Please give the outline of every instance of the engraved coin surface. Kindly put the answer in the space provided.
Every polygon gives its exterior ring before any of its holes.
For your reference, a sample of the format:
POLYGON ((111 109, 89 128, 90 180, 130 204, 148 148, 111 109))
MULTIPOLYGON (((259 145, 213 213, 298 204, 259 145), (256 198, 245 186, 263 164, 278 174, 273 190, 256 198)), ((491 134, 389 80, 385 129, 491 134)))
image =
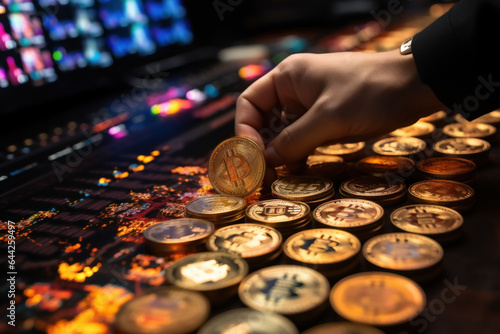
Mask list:
POLYGON ((330 201, 320 205, 313 211, 313 218, 322 224, 336 228, 350 228, 368 226, 378 222, 383 217, 384 211, 382 207, 376 203, 371 201, 360 199, 345 198, 330 201))
POLYGON ((363 172, 370 174, 377 174, 377 176, 382 176, 384 172, 390 173, 403 174, 409 171, 414 167, 415 163, 410 159, 405 157, 387 156, 370 156, 360 160, 356 165, 357 168, 363 172))
POLYGON ((367 261, 381 268, 404 271, 425 269, 433 266, 437 264, 442 260, 443 254, 443 250, 439 243, 425 236, 411 233, 386 233, 374 237, 365 242, 363 246, 363 255, 367 261))
POLYGON ((471 122, 466 123, 455 123, 449 124, 443 127, 443 133, 451 137, 466 138, 481 138, 488 137, 496 133, 496 128, 492 125, 483 123, 471 122))
POLYGON ((166 278, 172 284, 178 287, 190 290, 205 291, 217 290, 238 284, 248 272, 248 265, 242 258, 236 255, 220 252, 201 252, 184 257, 172 263, 166 270, 166 278))
POLYGON ((417 165, 417 169, 421 172, 425 174, 430 176, 447 177, 452 178, 457 177, 472 176, 476 168, 476 164, 470 160, 466 159, 459 158, 445 157, 438 157, 436 158, 432 158, 426 159, 422 161, 417 165))
POLYGON ((359 151, 363 150, 365 146, 365 142, 359 142, 355 143, 340 143, 332 145, 320 146, 316 148, 316 154, 333 155, 340 156, 344 155, 348 155, 359 152, 359 151))
POLYGON ((189 214, 205 216, 225 216, 229 215, 234 214, 245 209, 247 204, 244 198, 234 196, 222 195, 207 195, 198 198, 189 202, 186 206, 186 210, 189 214))
POLYGON ((284 199, 298 201, 311 201, 325 196, 334 191, 333 182, 328 179, 322 177, 306 176, 293 176, 279 179, 274 182, 271 187, 273 195, 284 199))
POLYGON ((421 137, 429 135, 435 130, 435 126, 432 124, 427 122, 421 121, 419 121, 409 126, 398 129, 390 133, 391 136, 412 137, 421 137))
POLYGON ((487 141, 477 138, 449 138, 439 141, 434 144, 434 150, 439 153, 453 155, 467 155, 480 154, 488 151, 492 147, 487 141))
POLYGON ((328 281, 323 275, 312 269, 306 267, 294 265, 276 265, 261 269, 247 276, 240 284, 238 293, 241 300, 248 307, 261 311, 274 312, 286 315, 298 314, 310 311, 322 304, 327 300, 330 287, 328 281))
POLYGON ((327 228, 325 229, 312 229, 296 233, 288 238, 285 242, 283 246, 284 253, 290 258, 296 261, 313 264, 327 264, 340 263, 345 261, 351 259, 360 252, 361 246, 359 239, 350 233, 340 230, 327 228))
POLYGON ((417 204, 415 205, 410 205, 399 208, 393 211, 390 217, 392 224, 402 230, 408 232, 431 235, 449 233, 459 229, 463 224, 463 218, 461 214, 454 210, 446 207, 426 204, 417 204))
POLYGON ((405 323, 414 318, 423 311, 426 301, 426 297, 424 292, 420 286, 412 280, 400 275, 396 274, 381 272, 368 272, 351 275, 345 278, 336 283, 332 289, 330 295, 330 302, 336 313, 348 320, 365 324, 377 326, 390 326, 405 323))
POLYGON ((298 330, 294 324, 290 320, 283 316, 276 313, 264 312, 247 308, 239 308, 222 313, 212 318, 201 327, 197 334, 299 334, 298 330))
POLYGON ((381 155, 398 156, 406 156, 410 155, 415 154, 422 151, 426 148, 426 143, 421 139, 413 137, 389 137, 378 141, 373 144, 372 148, 374 152, 381 155))
POLYGON ((211 251, 227 252, 239 254, 243 258, 248 258, 262 256, 269 254, 275 251, 281 246, 282 240, 281 234, 275 229, 264 225, 254 224, 236 224, 218 229, 207 241, 207 248, 211 251))
POLYGON ((209 315, 210 305, 206 297, 199 293, 194 291, 188 291, 174 287, 162 287, 149 290, 142 294, 135 297, 122 305, 115 318, 115 324, 121 333, 140 334, 188 333, 194 331, 206 321, 209 315))
POLYGON ((319 325, 309 329, 308 329, 300 334, 383 334, 385 333, 374 327, 357 323, 347 322, 334 322, 319 325))
POLYGON ((253 221, 272 224, 275 223, 279 224, 282 223, 293 222, 304 219, 310 214, 310 209, 308 205, 301 202, 277 199, 271 199, 254 203, 248 207, 246 211, 247 217, 253 221))
POLYGON ((208 171, 209 180, 216 191, 223 194, 237 196, 248 196, 257 190, 262 184, 266 167, 263 153, 257 144, 253 141, 247 138, 241 137, 233 137, 224 141, 217 146, 212 153, 209 160, 208 171))
POLYGON ((360 176, 345 181, 341 184, 340 189, 346 195, 367 197, 368 198, 373 197, 373 198, 389 196, 398 196, 406 191, 406 185, 401 181, 395 181, 391 184, 384 179, 370 176, 360 176))
POLYGON ((424 180, 412 184, 408 189, 409 194, 413 200, 425 201, 431 204, 457 204, 471 200, 473 200, 475 192, 473 188, 465 184, 459 182, 447 180, 424 180))
POLYGON ((214 232, 214 224, 205 220, 193 218, 179 218, 161 222, 146 229, 143 233, 146 240, 157 244, 177 244, 188 243, 199 240, 203 240, 209 237, 214 232))

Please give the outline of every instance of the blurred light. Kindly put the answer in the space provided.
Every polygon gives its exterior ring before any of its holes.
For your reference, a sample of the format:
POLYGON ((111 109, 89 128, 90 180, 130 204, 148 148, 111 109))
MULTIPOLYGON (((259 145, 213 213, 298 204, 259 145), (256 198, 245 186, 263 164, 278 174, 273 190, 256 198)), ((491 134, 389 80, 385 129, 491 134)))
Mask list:
POLYGON ((156 151, 152 151, 151 154, 153 156, 159 156, 160 152, 159 150, 154 150, 156 151))
POLYGON ((186 94, 186 98, 191 101, 198 102, 202 102, 206 100, 206 94, 205 94, 201 91, 198 89, 191 89, 193 90, 189 90, 186 94))
POLYGON ((175 114, 183 110, 190 109, 194 104, 190 101, 182 99, 173 99, 166 102, 159 104, 153 105, 151 108, 151 112, 156 115, 166 116, 175 114))
POLYGON ((239 72, 239 76, 245 80, 252 80, 259 77, 263 75, 266 71, 262 65, 250 64, 240 68, 239 72))
POLYGON ((212 84, 208 84, 204 87, 204 91, 208 96, 213 98, 218 96, 219 94, 219 92, 216 87, 215 88, 212 84))

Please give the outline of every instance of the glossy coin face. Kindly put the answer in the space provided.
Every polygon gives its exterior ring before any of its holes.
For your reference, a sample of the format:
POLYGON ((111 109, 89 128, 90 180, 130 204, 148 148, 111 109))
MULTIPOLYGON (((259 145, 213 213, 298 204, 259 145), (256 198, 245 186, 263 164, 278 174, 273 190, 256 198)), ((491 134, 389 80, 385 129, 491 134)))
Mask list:
POLYGON ((208 239, 207 244, 208 250, 213 251, 235 253, 239 255, 243 258, 248 258, 262 256, 269 254, 275 251, 281 246, 282 240, 281 234, 273 228, 264 225, 254 224, 236 224, 219 229, 208 239))
POLYGON ((246 209, 246 202, 244 198, 232 196, 224 195, 206 195, 189 202, 186 206, 186 211, 193 214, 202 215, 218 216, 231 214, 246 209))
POLYGON ((211 235, 214 230, 214 224, 206 220, 191 218, 180 218, 161 222, 146 229, 143 233, 145 239, 154 243, 167 244, 174 244, 187 243, 198 240, 204 239, 211 235))
POLYGON ((435 130, 435 126, 432 124, 427 122, 419 121, 409 126, 398 129, 390 133, 391 136, 412 137, 420 137, 430 135, 435 130))
POLYGON ((409 194, 419 199, 436 202, 442 202, 451 203, 471 199, 474 195, 474 189, 469 186, 459 182, 444 180, 423 180, 425 181, 420 181, 411 185, 408 189, 409 194))
POLYGON ((428 122, 434 122, 439 121, 445 118, 446 116, 446 112, 444 111, 439 111, 437 112, 432 114, 428 116, 422 118, 421 117, 419 121, 428 122))
POLYGON ((448 138, 450 139, 445 139, 438 142, 434 145, 434 150, 438 152, 443 154, 458 155, 463 155, 476 154, 483 153, 489 150, 491 146, 488 142, 481 139, 475 138, 448 138))
POLYGON ((167 280, 172 284, 178 287, 190 290, 209 291, 220 289, 238 284, 248 272, 248 265, 241 257, 231 254, 219 252, 203 252, 190 255, 174 262, 167 268, 166 275, 167 280))
POLYGON ((300 334, 384 334, 384 332, 374 327, 361 324, 357 323, 345 322, 337 322, 333 323, 328 323, 316 326, 305 331, 300 334))
POLYGON ((258 145, 253 141, 249 139, 241 137, 234 137, 226 140, 219 144, 214 150, 209 160, 208 171, 209 180, 216 191, 223 194, 243 197, 251 194, 257 190, 261 185, 263 181, 266 166, 264 156, 258 145))
POLYGON ((371 201, 359 199, 347 199, 339 199, 330 201, 320 205, 313 211, 313 218, 322 224, 336 228, 349 228, 367 226, 378 222, 383 217, 384 211, 381 206, 371 201))
POLYGON ((418 138, 412 137, 391 137, 380 140, 373 144, 372 148, 374 152, 381 155, 398 156, 405 156, 415 154, 422 151, 426 148, 426 143, 422 140, 418 138))
POLYGON ((440 262, 443 256, 443 249, 437 242, 425 236, 411 233, 389 233, 380 235, 374 237, 365 242, 363 246, 363 255, 367 261, 381 268, 404 271, 425 269, 433 266, 440 262))
POLYGON ((382 173, 386 172, 395 173, 404 173, 410 171, 414 166, 414 162, 410 159, 405 157, 383 156, 370 156, 360 160, 357 164, 357 168, 362 171, 366 173, 382 173))
POLYGON ((284 243, 283 250, 288 257, 296 261, 313 264, 329 264, 340 263, 352 258, 359 253, 361 246, 359 239, 350 233, 341 230, 331 229, 312 229, 296 233, 288 238, 284 243))
POLYGON ((297 334, 299 333, 295 325, 285 317, 276 313, 262 312, 247 308, 241 308, 224 312, 212 318, 204 325, 200 329, 196 334, 297 334))
POLYGON ((163 287, 150 290, 134 298, 122 305, 115 318, 115 323, 122 333, 138 334, 145 333, 149 334, 178 333, 186 333, 194 331, 204 323, 209 315, 210 306, 206 297, 197 292, 184 290, 174 287, 163 287))
POLYGON ((472 122, 484 123, 491 124, 495 124, 500 123, 500 111, 496 110, 479 117, 479 118, 473 120, 472 122))
POLYGON ((323 303, 328 297, 330 287, 326 278, 315 270, 306 267, 293 265, 277 265, 261 269, 247 276, 241 283, 239 287, 239 296, 242 302, 249 307, 260 311, 274 312, 286 315, 300 314, 314 309, 323 303))
POLYGON ((389 184, 385 179, 368 176, 360 176, 343 182, 340 187, 344 193, 349 194, 356 196, 377 197, 389 196, 396 195, 403 193, 407 189, 404 183, 400 181, 396 181, 395 180, 393 184, 389 184))
POLYGON ((359 142, 355 143, 342 143, 331 145, 324 146, 320 146, 316 148, 316 153, 323 155, 335 155, 339 156, 353 154, 363 150, 365 146, 365 142, 359 142))
POLYGON ((309 155, 307 159, 306 164, 310 167, 318 166, 319 165, 328 164, 343 163, 344 161, 345 160, 341 157, 332 155, 309 155))
POLYGON ((466 175, 473 172, 476 168, 475 163, 467 159, 456 158, 446 157, 441 157, 437 158, 432 158, 421 161, 417 166, 418 170, 424 173, 432 175, 443 176, 457 176, 466 175))
POLYGON ((393 225, 405 231, 415 233, 432 235, 448 233, 459 229, 463 224, 463 218, 461 214, 454 210, 446 207, 433 205, 421 204, 410 205, 399 208, 392 212, 390 219, 393 225))
POLYGON ((293 176, 276 180, 271 187, 273 195, 285 199, 299 201, 308 201, 317 199, 327 195, 333 191, 333 182, 325 178, 310 176, 293 176))
POLYGON ((482 138, 487 137, 492 135, 496 132, 496 128, 490 124, 480 123, 476 123, 468 122, 466 123, 457 123, 449 124, 443 127, 443 133, 451 137, 466 138, 482 138))
POLYGON ((412 280, 396 274, 377 272, 368 272, 351 275, 341 280, 331 289, 330 300, 332 306, 337 313, 344 318, 351 321, 377 326, 387 326, 405 323, 412 319, 422 312, 425 306, 426 300, 425 294, 419 285, 412 280))
POLYGON ((310 213, 310 207, 304 203, 278 199, 272 199, 255 203, 248 207, 246 211, 247 217, 254 221, 273 224, 274 223, 281 223, 292 222, 306 218, 310 213))

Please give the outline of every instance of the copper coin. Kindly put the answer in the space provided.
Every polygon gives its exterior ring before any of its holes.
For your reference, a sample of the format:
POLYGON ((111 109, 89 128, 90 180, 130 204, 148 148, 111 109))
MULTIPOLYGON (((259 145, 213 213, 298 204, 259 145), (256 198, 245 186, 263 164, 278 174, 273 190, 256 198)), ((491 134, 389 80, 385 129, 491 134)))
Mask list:
POLYGON ((459 206, 473 202, 475 193, 473 188, 469 186, 459 182, 448 180, 424 180, 412 184, 408 189, 410 200, 415 203, 424 203, 451 206, 459 206))
POLYGON ((449 157, 438 157, 436 158, 431 158, 423 160, 417 165, 417 169, 426 176, 447 179, 469 179, 473 177, 476 168, 476 164, 470 160, 466 159, 449 157))
POLYGON ((398 228, 407 232, 422 234, 431 236, 436 235, 450 233, 455 231, 462 227, 463 223, 463 218, 461 214, 454 210, 446 207, 426 204, 416 204, 402 207, 393 211, 390 217, 392 224, 398 228))
POLYGON ((382 331, 374 327, 357 323, 347 322, 332 322, 323 324, 310 328, 300 334, 385 334, 382 331))
POLYGON ((426 143, 421 139, 413 137, 389 137, 378 141, 373 144, 372 148, 374 152, 381 155, 398 156, 406 156, 418 153, 423 151, 426 147, 426 143))
POLYGON ((355 165, 359 170, 365 173, 380 177, 387 173, 392 173, 400 175, 405 175, 412 170, 415 164, 411 159, 405 157, 387 156, 378 156, 370 156, 362 159, 355 165))

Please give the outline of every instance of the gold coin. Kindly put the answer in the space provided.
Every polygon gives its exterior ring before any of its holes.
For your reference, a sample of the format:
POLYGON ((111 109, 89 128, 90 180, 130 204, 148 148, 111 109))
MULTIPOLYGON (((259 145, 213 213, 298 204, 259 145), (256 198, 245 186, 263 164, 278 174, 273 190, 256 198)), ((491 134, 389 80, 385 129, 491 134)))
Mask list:
POLYGON ((424 137, 429 135, 433 133, 435 129, 434 125, 430 123, 422 121, 418 121, 412 125, 395 130, 390 133, 391 136, 410 137, 424 137))
POLYGON ((353 259, 360 252, 361 246, 360 240, 350 233, 341 230, 326 228, 324 229, 312 229, 296 233, 289 237, 285 242, 283 246, 284 253, 291 259, 299 262, 311 264, 339 264, 353 259))
POLYGON ((442 260, 443 254, 443 249, 437 242, 425 236, 411 233, 387 233, 373 237, 364 243, 362 252, 366 260, 378 267, 391 270, 406 271, 411 271, 427 269, 436 265, 442 260))
POLYGON ((495 134, 496 128, 490 124, 480 123, 476 123, 469 122, 465 123, 455 123, 449 124, 443 127, 443 133, 451 137, 464 138, 484 138, 489 137, 495 134))
POLYGON ((422 234, 430 236, 440 234, 449 233, 461 228, 463 224, 463 218, 461 214, 454 210, 446 207, 434 205, 422 204, 415 204, 402 207, 393 211, 390 217, 392 224, 398 228, 407 232, 422 234))
POLYGON ((221 217, 226 217, 236 215, 245 209, 247 204, 244 198, 234 196, 222 195, 205 195, 189 202, 186 206, 186 211, 188 215, 193 215, 207 217, 212 217, 216 218, 221 217))
POLYGON ((447 115, 445 111, 439 111, 427 116, 422 118, 421 117, 419 121, 434 123, 435 123, 439 122, 445 119, 447 115))
POLYGON ((285 315, 295 315, 312 311, 321 305, 327 300, 330 287, 328 280, 321 274, 314 270, 306 267, 295 265, 276 265, 261 269, 247 276, 241 283, 238 291, 240 299, 246 306, 260 311, 269 312, 273 312, 285 315))
POLYGON ((310 201, 325 197, 333 192, 334 193, 333 182, 328 179, 322 177, 308 176, 293 176, 276 180, 271 187, 273 195, 283 199, 297 201, 310 201))
POLYGON ((332 306, 336 313, 348 320, 365 324, 377 326, 391 326, 406 323, 421 313, 425 307, 426 299, 425 294, 421 287, 412 280, 400 275, 382 272, 368 272, 351 275, 341 280, 332 288, 330 295, 330 301, 332 306))
POLYGON ((318 222, 329 227, 337 228, 356 231, 354 230, 368 229, 377 225, 379 225, 384 213, 384 211, 382 207, 376 203, 371 201, 360 199, 345 198, 343 199, 338 199, 327 202, 317 207, 313 213, 313 218, 318 222))
POLYGON ((476 168, 476 164, 470 160, 466 159, 449 157, 439 157, 435 158, 431 158, 423 160, 417 165, 417 169, 424 175, 430 177, 442 179, 462 180, 468 180, 473 177, 476 168))
POLYGON ((319 165, 327 164, 334 163, 332 164, 339 163, 343 163, 344 159, 343 158, 339 156, 329 155, 318 155, 314 154, 316 155, 309 155, 307 159, 306 163, 308 167, 313 167, 319 165))
POLYGON ((490 150, 491 145, 486 141, 481 139, 475 138, 449 138, 439 141, 434 144, 434 150, 439 153, 453 156, 472 155, 481 154, 486 152, 490 150))
POLYGON ((330 145, 320 146, 315 149, 315 154, 323 155, 327 155, 340 156, 347 160, 351 160, 352 159, 363 153, 365 146, 365 142, 358 142, 356 143, 341 143, 330 145))
POLYGON ((385 334, 382 331, 374 327, 357 323, 345 322, 333 322, 319 325, 302 332, 301 334, 385 334))
POLYGON ((294 324, 287 318, 276 313, 264 312, 247 308, 240 308, 224 312, 212 318, 203 325, 196 334, 249 334, 253 333, 266 334, 299 334, 298 330, 294 324))
POLYGON ((426 143, 421 139, 413 137, 389 137, 378 141, 373 144, 372 148, 374 152, 381 155, 398 156, 406 156, 418 153, 423 151, 426 147, 426 143))
MULTIPOLYGON (((497 110, 483 115, 471 121, 470 122, 474 123, 483 123, 492 124, 497 125, 495 124, 500 124, 500 111, 497 110)), ((469 122, 470 121, 466 120, 461 114, 456 114, 455 116, 455 120, 461 123, 465 122, 469 122)))
POLYGON ((410 200, 415 203, 435 204, 449 206, 460 206, 469 204, 474 201, 474 197, 475 193, 473 188, 469 186, 459 182, 448 180, 439 180, 425 180, 414 183, 408 189, 410 200))
POLYGON ((361 171, 368 174, 379 177, 383 177, 387 173, 392 173, 405 176, 414 168, 415 163, 410 159, 406 157, 392 156, 370 156, 360 160, 356 165, 357 169, 361 171))
POLYGON ((193 332, 201 326, 208 318, 210 309, 210 305, 206 297, 199 293, 192 291, 188 291, 174 287, 161 287, 151 289, 135 297, 122 305, 116 315, 114 323, 120 333, 133 334, 143 334, 186 333, 193 332))
POLYGON ((310 209, 308 205, 301 202, 278 199, 271 199, 254 203, 246 209, 247 220, 272 225, 281 226, 296 222, 301 222, 305 219, 308 219, 310 215, 310 209))
POLYGON ((264 225, 254 224, 238 224, 221 228, 214 233, 207 241, 207 248, 212 251, 235 253, 245 259, 259 257, 272 254, 281 248, 282 236, 276 229, 264 225))
POLYGON ((266 168, 264 155, 259 146, 253 141, 247 138, 241 137, 234 137, 226 140, 221 143, 215 148, 210 157, 208 167, 208 177, 212 185, 217 192, 222 194, 245 197, 251 194, 257 190, 262 184, 266 168))
MULTIPOLYGON (((376 202, 381 205, 389 205, 387 201, 391 200, 397 202, 405 198, 403 198, 406 193, 406 185, 401 181, 394 180, 391 184, 384 179, 371 176, 360 176, 344 181, 340 187, 340 192, 343 197, 350 197, 368 199, 376 202)), ((395 204, 391 202, 390 204, 395 204)))
POLYGON ((203 252, 190 255, 175 261, 166 269, 166 278, 171 284, 184 289, 200 291, 212 291, 221 289, 236 285, 248 274, 248 265, 242 258, 236 255, 220 252, 203 252))

